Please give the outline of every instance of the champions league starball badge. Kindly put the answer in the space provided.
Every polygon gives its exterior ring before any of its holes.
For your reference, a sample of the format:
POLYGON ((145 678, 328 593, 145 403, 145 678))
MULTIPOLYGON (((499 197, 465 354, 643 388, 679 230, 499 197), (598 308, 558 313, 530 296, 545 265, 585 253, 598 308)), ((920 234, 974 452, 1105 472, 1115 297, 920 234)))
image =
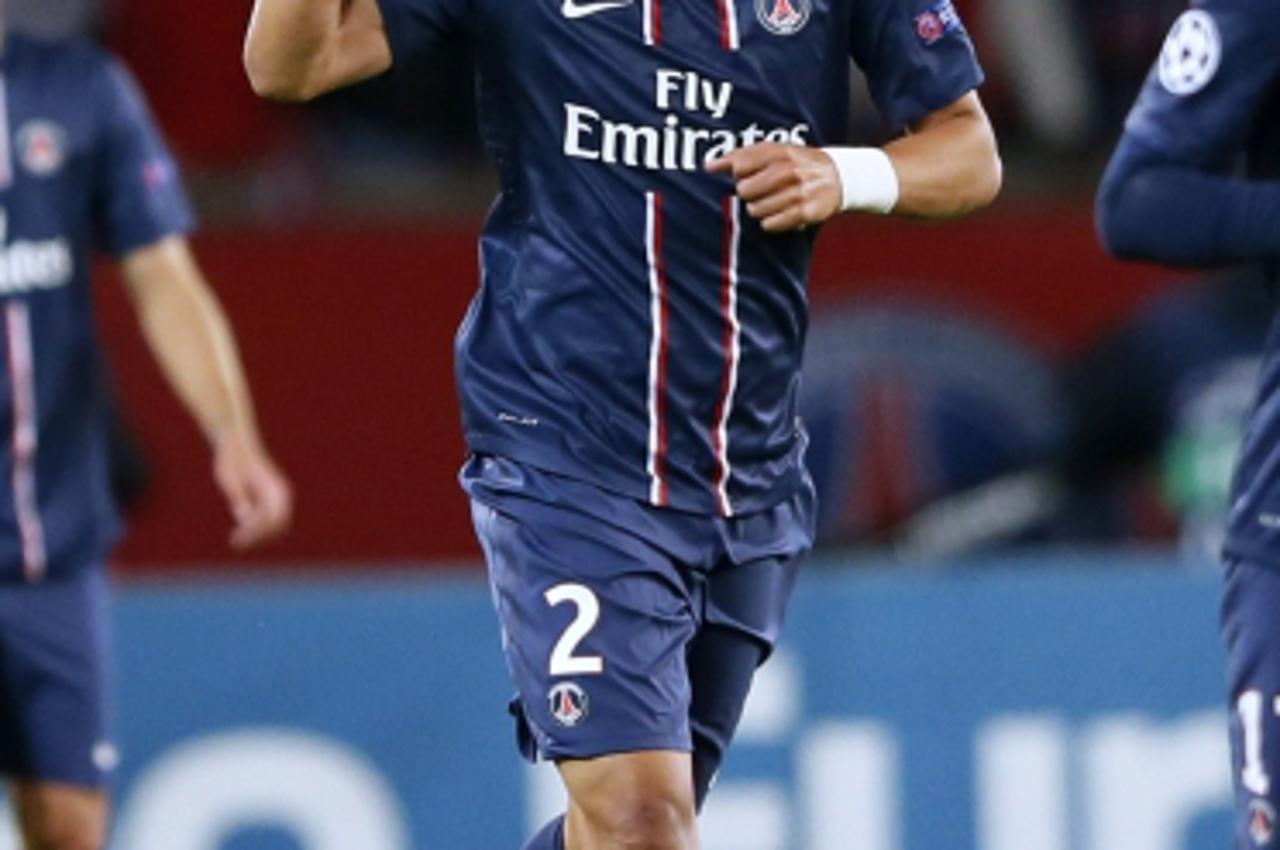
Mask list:
POLYGON ((1163 47, 1158 64, 1159 79, 1166 90, 1176 96, 1187 96, 1198 92, 1211 82, 1219 68, 1222 56, 1222 43, 1219 31, 1213 17, 1203 10, 1192 10, 1183 14, 1174 24, 1163 47))
POLYGON ((563 727, 572 728, 582 723, 589 714, 589 699, 585 691, 574 682, 562 682, 554 686, 548 694, 548 703, 551 716, 563 727))
POLYGON ((768 31, 776 35, 787 36, 798 33, 807 24, 812 12, 812 0, 755 0, 756 13, 759 21, 768 31))

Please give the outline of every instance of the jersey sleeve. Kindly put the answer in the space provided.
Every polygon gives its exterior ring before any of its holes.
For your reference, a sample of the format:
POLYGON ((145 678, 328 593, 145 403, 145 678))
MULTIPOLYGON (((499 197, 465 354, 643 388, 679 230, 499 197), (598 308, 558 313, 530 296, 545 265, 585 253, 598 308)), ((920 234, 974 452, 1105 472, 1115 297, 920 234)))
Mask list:
POLYGON ((469 34, 475 11, 472 7, 475 0, 378 0, 382 13, 386 35, 396 64, 403 64, 426 53, 434 45, 465 40, 469 34))
POLYGON ((1176 21, 1126 123, 1126 137, 1138 141, 1168 161, 1221 170, 1229 169, 1241 152, 1261 102, 1280 77, 1280 31, 1273 25, 1274 0, 1199 0, 1176 21))
POLYGON ((194 227, 194 218, 175 163, 156 127, 139 89, 129 73, 117 61, 103 57, 96 78, 96 101, 101 123, 96 160, 94 211, 99 247, 114 255, 121 256, 172 235, 186 234, 194 227))
POLYGON ((1269 23, 1270 11, 1254 0, 1205 0, 1194 5, 1175 24, 1132 112, 1098 191, 1096 218, 1101 239, 1110 252, 1122 258, 1199 266, 1275 259, 1280 256, 1280 182, 1242 179, 1234 173, 1262 110, 1268 108, 1280 75, 1280 35, 1269 23))
POLYGON ((853 58, 868 79, 872 96, 883 115, 896 127, 907 126, 948 105, 981 85, 984 76, 971 41, 952 0, 858 0, 853 5, 851 43, 853 58))

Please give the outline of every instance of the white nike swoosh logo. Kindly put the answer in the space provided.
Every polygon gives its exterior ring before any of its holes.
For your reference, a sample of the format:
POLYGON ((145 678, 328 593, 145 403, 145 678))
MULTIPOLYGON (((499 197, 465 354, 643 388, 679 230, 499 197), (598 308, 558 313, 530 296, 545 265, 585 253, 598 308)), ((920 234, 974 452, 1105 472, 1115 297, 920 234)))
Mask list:
POLYGON ((602 0, 602 2, 584 3, 580 4, 572 0, 563 0, 561 11, 564 17, 571 20, 575 20, 587 17, 602 12, 620 9, 632 5, 633 0, 602 0))

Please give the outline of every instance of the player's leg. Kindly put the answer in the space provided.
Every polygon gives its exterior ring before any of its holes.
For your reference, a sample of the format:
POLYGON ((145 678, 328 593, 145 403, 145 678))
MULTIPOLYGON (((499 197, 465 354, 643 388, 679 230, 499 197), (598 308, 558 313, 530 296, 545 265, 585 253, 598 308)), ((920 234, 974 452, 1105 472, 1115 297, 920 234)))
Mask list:
POLYGON ((49 783, 17 780, 11 784, 10 790, 25 850, 100 850, 105 845, 108 817, 108 796, 101 790, 49 783))
POLYGON ((693 848, 697 846, 694 803, 688 778, 691 770, 689 753, 649 752, 604 757, 594 760, 562 762, 559 767, 570 796, 570 812, 550 822, 524 846, 524 850, 580 850, 584 848, 640 847, 693 848), (566 836, 570 831, 573 836, 571 842, 566 836))
POLYGON ((0 773, 9 778, 11 795, 26 850, 99 850, 105 845, 108 815, 105 781, 114 761, 114 751, 106 739, 106 585, 101 574, 92 573, 38 586, 0 586, 0 698, 6 723, 6 744, 0 747, 0 773))
POLYGON ((558 766, 570 796, 570 806, 565 821, 564 850, 695 850, 698 846, 696 831, 695 797, 691 777, 691 757, 688 752, 648 751, 606 756, 594 759, 561 761, 558 766))
POLYGON ((692 604, 678 569, 649 541, 570 509, 524 502, 498 509, 475 502, 476 527, 487 557, 508 663, 520 697, 513 705, 525 755, 554 760, 559 766, 572 803, 564 827, 551 823, 527 846, 531 850, 604 850, 617 847, 692 850, 695 813, 690 764, 689 685, 685 651, 696 630, 692 604))
POLYGON ((1271 845, 1277 837, 1277 813, 1280 809, 1280 570, 1237 559, 1227 559, 1222 614, 1223 633, 1228 653, 1228 675, 1232 713, 1231 728, 1232 771, 1236 797, 1236 847, 1243 850, 1271 845))

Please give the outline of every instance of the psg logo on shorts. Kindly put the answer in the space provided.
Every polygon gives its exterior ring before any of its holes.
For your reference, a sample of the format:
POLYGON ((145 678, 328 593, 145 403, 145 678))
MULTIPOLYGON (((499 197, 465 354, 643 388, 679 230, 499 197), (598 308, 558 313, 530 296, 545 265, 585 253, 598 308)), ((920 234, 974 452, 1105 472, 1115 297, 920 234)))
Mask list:
POLYGON ((53 175, 63 167, 67 153, 66 133, 58 125, 50 121, 37 119, 28 122, 21 127, 16 136, 17 151, 19 159, 25 169, 34 176, 43 177, 53 175))
POLYGON ((1250 802, 1249 833, 1255 844, 1260 847, 1270 845, 1275 835, 1276 815, 1274 808, 1265 800, 1260 798, 1256 798, 1250 802))
POLYGON ((787 36, 792 35, 803 29, 810 17, 812 10, 812 0, 755 0, 757 19, 770 32, 776 35, 787 36))
POLYGON ((568 728, 576 727, 585 720, 589 712, 589 700, 585 691, 574 682, 563 682, 553 686, 548 695, 549 709, 552 717, 562 726, 568 728))

